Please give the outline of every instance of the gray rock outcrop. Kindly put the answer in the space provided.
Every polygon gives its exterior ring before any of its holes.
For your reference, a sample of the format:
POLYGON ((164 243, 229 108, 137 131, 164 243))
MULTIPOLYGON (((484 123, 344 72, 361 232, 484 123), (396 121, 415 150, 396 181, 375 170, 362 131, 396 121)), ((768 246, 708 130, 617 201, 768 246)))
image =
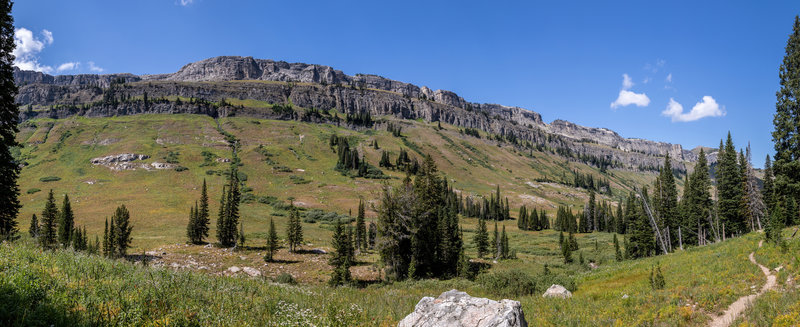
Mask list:
POLYGON ((291 103, 299 107, 326 110, 334 109, 349 114, 367 111, 374 116, 392 116, 405 119, 421 119, 432 122, 439 121, 465 128, 472 128, 550 149, 572 153, 573 158, 593 157, 619 168, 655 170, 662 165, 664 155, 669 154, 674 158, 673 169, 685 170, 684 162, 696 161, 696 152, 684 150, 680 145, 623 137, 608 129, 587 127, 560 120, 546 124, 538 113, 518 107, 468 102, 454 92, 429 88, 392 80, 380 76, 359 74, 351 76, 327 66, 240 57, 226 56, 211 58, 186 65, 175 73, 139 76, 128 74, 96 75, 53 75, 15 69, 14 76, 20 88, 16 101, 25 107, 20 116, 21 120, 37 118, 63 118, 75 115, 99 117, 153 113, 164 114, 187 113, 222 117, 233 115, 272 119, 298 119, 298 115, 261 108, 218 106, 210 104, 225 99, 251 99, 273 104, 291 103), (150 99, 178 96, 204 100, 199 102, 141 101, 146 93, 150 99), (113 89, 109 88, 112 82, 126 82, 113 89))
POLYGON ((568 298, 572 297, 572 296, 571 292, 561 285, 554 284, 545 291, 545 292, 542 296, 545 298, 568 298))
POLYGON ((527 323, 524 317, 520 302, 506 299, 499 301, 494 301, 489 299, 472 297, 466 293, 455 290, 451 290, 441 294, 438 298, 425 297, 419 301, 413 312, 400 321, 397 327, 444 327, 449 326, 502 327, 526 327, 527 323))

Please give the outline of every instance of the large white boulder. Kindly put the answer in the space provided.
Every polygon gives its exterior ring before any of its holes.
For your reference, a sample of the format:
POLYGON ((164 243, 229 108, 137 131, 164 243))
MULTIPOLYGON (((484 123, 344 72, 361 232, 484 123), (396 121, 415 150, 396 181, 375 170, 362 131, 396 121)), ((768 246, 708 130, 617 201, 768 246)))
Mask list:
POLYGON ((547 289, 543 295, 543 297, 547 298, 552 297, 565 298, 569 298, 572 296, 571 292, 561 285, 554 284, 549 288, 547 289))
POLYGON ((425 297, 419 301, 413 312, 400 321, 397 327, 447 327, 451 326, 500 327, 527 327, 527 323, 524 317, 520 302, 506 299, 499 302, 485 298, 470 297, 467 293, 455 290, 451 290, 441 294, 438 298, 425 297))

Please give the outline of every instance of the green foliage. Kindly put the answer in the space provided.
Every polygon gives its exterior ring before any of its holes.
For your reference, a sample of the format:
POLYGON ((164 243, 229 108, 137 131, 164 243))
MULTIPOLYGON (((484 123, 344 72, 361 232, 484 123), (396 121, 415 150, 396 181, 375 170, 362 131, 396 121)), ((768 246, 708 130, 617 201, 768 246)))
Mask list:
POLYGON ((276 227, 275 229, 274 219, 270 219, 269 230, 268 230, 266 246, 266 253, 264 259, 265 261, 269 262, 273 261, 275 253, 276 253, 279 247, 278 241, 279 243, 276 227))
POLYGON ((481 274, 476 278, 476 282, 480 285, 487 291, 491 293, 506 297, 518 297, 530 295, 538 295, 543 292, 553 284, 558 284, 563 286, 573 292, 577 289, 577 285, 573 278, 558 274, 558 275, 545 272, 537 276, 533 276, 521 270, 516 269, 485 273, 481 274))
POLYGON ((11 15, 12 2, 3 0, 0 4, 0 51, 0 82, 3 86, 0 90, 0 237, 11 238, 16 232, 16 219, 21 206, 19 200, 19 187, 17 182, 21 169, 18 162, 14 160, 12 149, 18 145, 15 137, 18 130, 17 123, 19 119, 19 109, 15 101, 18 90, 14 80, 13 55, 15 45, 13 19, 11 15))
POLYGON ((294 277, 290 274, 284 272, 275 277, 275 281, 276 283, 292 285, 296 285, 298 283, 297 282, 294 277))
POLYGON ((26 191, 27 194, 34 194, 41 191, 41 189, 37 188, 31 188, 26 191))
POLYGON ((718 194, 719 198, 718 203, 719 219, 721 224, 724 224, 726 234, 737 234, 745 232, 749 229, 742 215, 743 210, 743 188, 744 178, 741 173, 740 163, 738 161, 737 152, 733 144, 730 133, 728 133, 727 140, 723 148, 721 148, 718 157, 718 163, 716 173, 718 194))
POLYGON ((127 254, 127 250, 130 246, 132 239, 131 234, 133 227, 130 223, 130 213, 124 204, 117 208, 114 214, 111 218, 112 223, 111 228, 112 232, 108 234, 114 237, 110 237, 109 242, 110 249, 109 250, 112 257, 125 257, 127 254))
POLYGON ((59 214, 55 201, 55 200, 52 188, 49 193, 45 207, 41 215, 42 219, 40 230, 41 230, 39 240, 43 248, 47 249, 51 249, 56 247, 58 239, 57 238, 57 221, 59 214))
POLYGON ((651 288, 654 290, 661 290, 665 288, 666 283, 659 264, 657 262, 656 266, 651 268, 649 280, 651 288))
POLYGON ((60 181, 61 179, 60 177, 54 176, 45 176, 47 177, 42 177, 39 179, 41 183, 42 182, 47 182, 60 181))
POLYGON ((241 201, 241 194, 239 190, 240 184, 239 175, 237 169, 237 165, 232 161, 228 176, 228 183, 227 188, 223 188, 222 197, 220 201, 220 209, 217 222, 217 239, 221 246, 226 247, 232 247, 236 245, 238 236, 237 229, 239 222, 239 205, 241 201))
POLYGON ((781 89, 776 94, 776 112, 773 119, 774 128, 772 135, 775 151, 774 162, 772 167, 775 178, 775 191, 780 196, 789 196, 795 199, 800 199, 800 140, 797 136, 797 132, 800 128, 800 119, 798 119, 800 104, 798 96, 800 92, 800 17, 796 16, 794 22, 792 32, 789 36, 785 50, 785 55, 779 71, 781 89))
POLYGON ((334 268, 331 278, 328 283, 330 286, 338 286, 348 284, 353 280, 349 269, 355 261, 354 246, 353 247, 352 230, 345 231, 344 225, 338 220, 334 229, 332 244, 334 251, 328 262, 334 268))
POLYGON ((74 214, 72 210, 68 195, 65 194, 64 200, 61 209, 59 213, 59 217, 57 225, 58 229, 58 243, 65 247, 65 248, 71 245, 71 237, 75 231, 73 231, 74 225, 74 214))
POLYGON ((303 233, 302 226, 298 212, 297 208, 292 205, 290 209, 289 222, 287 225, 287 231, 286 229, 287 236, 286 240, 289 245, 290 252, 296 252, 303 241, 303 233))
POLYGON ((358 211, 356 220, 355 243, 355 248, 360 251, 364 251, 368 248, 367 241, 367 231, 365 221, 365 205, 362 199, 359 199, 358 211))

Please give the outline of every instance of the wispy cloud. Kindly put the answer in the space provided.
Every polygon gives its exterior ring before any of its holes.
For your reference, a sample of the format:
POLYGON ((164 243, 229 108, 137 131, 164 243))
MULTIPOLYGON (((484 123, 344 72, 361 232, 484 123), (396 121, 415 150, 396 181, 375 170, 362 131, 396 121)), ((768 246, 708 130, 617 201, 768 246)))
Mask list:
POLYGON ((178 3, 182 6, 188 6, 194 3, 194 0, 179 0, 178 3))
POLYGON ((669 73, 666 78, 666 82, 671 83, 672 81, 672 77, 673 79, 672 73, 669 73))
POLYGON ((104 69, 96 65, 93 61, 90 61, 87 63, 90 71, 95 72, 103 72, 104 70, 104 69))
POLYGON ((618 97, 615 101, 611 103, 610 107, 613 109, 630 105, 635 105, 639 107, 645 107, 649 105, 650 101, 646 94, 642 93, 636 93, 630 90, 634 85, 631 77, 627 74, 623 74, 622 88, 619 93, 618 97))
POLYGON ((39 63, 38 54, 48 45, 52 44, 54 40, 52 32, 45 30, 42 31, 42 38, 38 38, 34 36, 33 32, 25 28, 16 28, 14 36, 14 42, 16 46, 12 54, 15 56, 14 65, 23 70, 31 70, 49 73, 54 69, 50 66, 44 65, 39 63))
POLYGON ((718 117, 725 116, 726 114, 724 107, 719 105, 712 96, 703 96, 701 101, 695 104, 688 113, 683 113, 683 106, 672 98, 670 100, 666 108, 662 113, 663 116, 671 117, 672 122, 689 122, 698 120, 707 117, 718 117))
POLYGON ((74 70, 78 68, 80 64, 79 62, 67 62, 58 66, 56 70, 59 72, 69 71, 70 70, 74 70))

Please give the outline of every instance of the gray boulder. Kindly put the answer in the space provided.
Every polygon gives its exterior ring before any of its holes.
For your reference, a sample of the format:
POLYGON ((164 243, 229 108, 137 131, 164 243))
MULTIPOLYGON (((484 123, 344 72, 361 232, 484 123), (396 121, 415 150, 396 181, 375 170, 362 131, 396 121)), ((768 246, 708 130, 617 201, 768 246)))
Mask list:
POLYGON ((488 327, 528 327, 519 301, 504 299, 499 302, 485 298, 470 297, 467 293, 455 290, 451 290, 441 294, 438 298, 424 297, 416 306, 414 311, 403 319, 397 327, 426 327, 465 326, 488 327))
POLYGON ((550 288, 549 287, 543 295, 543 297, 548 298, 552 297, 563 298, 569 298, 572 296, 571 292, 561 285, 553 284, 550 288))

